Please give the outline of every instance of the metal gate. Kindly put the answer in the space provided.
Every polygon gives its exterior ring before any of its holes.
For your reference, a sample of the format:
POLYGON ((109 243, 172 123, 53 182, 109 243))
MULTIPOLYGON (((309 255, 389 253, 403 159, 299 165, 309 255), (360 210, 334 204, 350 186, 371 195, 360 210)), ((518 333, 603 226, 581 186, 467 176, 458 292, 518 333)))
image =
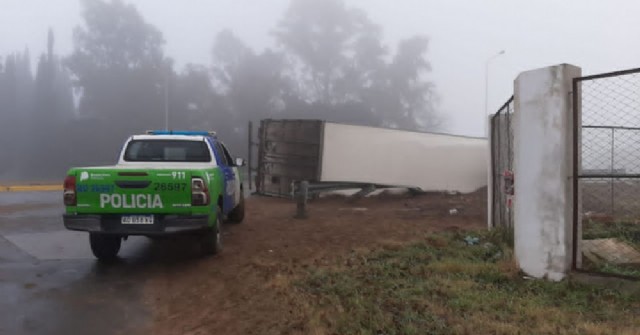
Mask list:
POLYGON ((640 69, 629 70, 575 78, 573 82, 574 135, 574 179, 573 183, 575 199, 574 204, 574 268, 587 271, 634 277, 640 277, 640 69))
POLYGON ((493 182, 492 183, 492 216, 491 225, 493 228, 500 227, 505 227, 507 232, 513 232, 513 212, 512 208, 513 186, 513 134, 512 121, 514 110, 514 99, 512 96, 498 111, 491 119, 491 170, 493 182))

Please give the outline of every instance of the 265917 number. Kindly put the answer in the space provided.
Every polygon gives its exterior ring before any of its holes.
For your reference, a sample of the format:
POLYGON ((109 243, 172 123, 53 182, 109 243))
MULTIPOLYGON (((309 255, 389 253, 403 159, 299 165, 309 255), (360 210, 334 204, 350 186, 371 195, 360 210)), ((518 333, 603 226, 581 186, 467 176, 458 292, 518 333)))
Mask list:
POLYGON ((154 186, 154 191, 185 191, 187 187, 187 183, 155 183, 154 186))

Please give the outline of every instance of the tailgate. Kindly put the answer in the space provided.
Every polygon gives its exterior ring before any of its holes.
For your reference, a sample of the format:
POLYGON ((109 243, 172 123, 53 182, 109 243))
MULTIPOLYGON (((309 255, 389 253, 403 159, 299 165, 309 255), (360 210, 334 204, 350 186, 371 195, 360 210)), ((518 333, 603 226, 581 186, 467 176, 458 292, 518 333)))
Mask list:
POLYGON ((77 212, 87 214, 191 214, 191 171, 184 170, 110 169, 77 171, 77 212))

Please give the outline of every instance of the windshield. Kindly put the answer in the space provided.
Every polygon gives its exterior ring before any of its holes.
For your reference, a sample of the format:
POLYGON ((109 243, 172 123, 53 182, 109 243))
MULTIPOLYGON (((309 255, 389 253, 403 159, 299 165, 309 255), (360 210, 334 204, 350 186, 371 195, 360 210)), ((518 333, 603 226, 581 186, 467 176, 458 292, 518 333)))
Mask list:
POLYGON ((174 140, 134 140, 129 142, 125 152, 124 160, 132 162, 211 162, 211 157, 209 149, 204 141, 174 140))

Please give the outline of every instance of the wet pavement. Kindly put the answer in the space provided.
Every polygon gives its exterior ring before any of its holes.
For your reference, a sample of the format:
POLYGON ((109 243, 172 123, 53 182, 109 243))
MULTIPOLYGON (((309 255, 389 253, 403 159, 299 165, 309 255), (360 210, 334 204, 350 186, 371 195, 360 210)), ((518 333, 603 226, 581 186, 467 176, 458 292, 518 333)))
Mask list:
POLYGON ((150 315, 143 301, 143 283, 158 272, 158 268, 167 269, 167 260, 159 255, 157 243, 152 243, 144 237, 132 238, 125 242, 121 251, 122 261, 116 264, 104 265, 97 262, 91 253, 87 233, 71 232, 64 229, 61 218, 62 210, 60 192, 37 192, 33 193, 0 193, 0 334, 92 334, 101 335, 141 333, 150 315))

